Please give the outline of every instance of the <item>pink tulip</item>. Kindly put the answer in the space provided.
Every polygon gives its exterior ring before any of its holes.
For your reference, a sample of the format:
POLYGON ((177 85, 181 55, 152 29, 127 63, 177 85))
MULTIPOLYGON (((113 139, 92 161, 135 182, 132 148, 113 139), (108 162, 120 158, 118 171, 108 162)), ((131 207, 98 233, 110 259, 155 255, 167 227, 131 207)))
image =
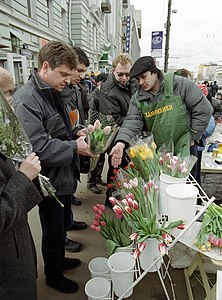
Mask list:
POLYGON ((133 188, 134 186, 134 188, 138 187, 138 179, 136 178, 132 179, 134 180, 130 179, 130 182, 133 188))
POLYGON ((105 135, 109 135, 111 131, 111 126, 106 126, 103 130, 103 131, 105 135))
POLYGON ((142 252, 146 247, 146 243, 145 242, 141 242, 139 245, 139 251, 142 252))
POLYGON ((99 120, 97 119, 94 124, 94 128, 97 130, 99 130, 101 126, 101 124, 99 120))
POLYGON ((101 217, 103 215, 103 211, 100 209, 98 209, 97 214, 99 214, 101 217))
POLYGON ((122 199, 121 202, 123 205, 128 205, 128 200, 124 199, 122 199))
POLYGON ((133 200, 133 206, 132 204, 133 209, 138 210, 139 206, 138 202, 135 200, 133 200))
POLYGON ((115 197, 109 197, 109 200, 113 206, 116 204, 117 200, 115 197))
POLYGON ((93 225, 98 226, 99 224, 100 223, 96 220, 94 220, 93 223, 93 225))
POLYGON ((168 254, 168 252, 165 244, 164 243, 160 243, 158 246, 158 248, 162 255, 163 254, 165 254, 163 255, 168 254))
POLYGON ((105 221, 102 221, 100 222, 101 226, 105 227, 107 225, 105 221))
POLYGON ((89 227, 94 230, 95 230, 96 226, 93 224, 89 227))
POLYGON ((148 187, 150 190, 153 186, 153 181, 151 180, 149 180, 147 186, 148 184, 148 187))
POLYGON ((129 192, 126 196, 125 198, 127 199, 130 198, 134 200, 135 200, 135 198, 133 194, 129 192))
POLYGON ((88 132, 90 132, 90 133, 94 131, 95 129, 93 125, 89 124, 88 127, 88 132))
POLYGON ((100 204, 100 209, 103 213, 105 210, 105 205, 104 204, 100 204))
POLYGON ((148 191, 148 189, 147 185, 143 185, 145 186, 143 188, 145 193, 149 192, 148 191))
POLYGON ((137 259, 139 257, 140 253, 139 249, 137 248, 133 251, 133 255, 132 253, 134 259, 137 259))
POLYGON ((160 157, 159 160, 159 164, 162 165, 163 165, 164 161, 162 157, 160 157))
POLYGON ((181 224, 176 227, 181 230, 185 229, 185 224, 181 224))
POLYGON ((93 210, 96 214, 98 210, 97 206, 93 206, 93 210))
POLYGON ((113 209, 115 213, 120 214, 122 215, 123 211, 121 207, 117 205, 113 205, 115 206, 111 209, 113 209))
POLYGON ((135 201, 130 198, 128 198, 127 202, 129 203, 125 204, 131 207, 133 207, 133 201, 135 201))
POLYGON ((125 206, 124 209, 127 213, 132 214, 132 210, 129 206, 125 206))
POLYGON ((124 182, 123 185, 124 188, 128 189, 128 183, 126 182, 124 182))
POLYGON ((172 238, 168 233, 164 233, 162 236, 163 240, 164 241, 166 245, 168 245, 172 242, 172 238))
POLYGON ((137 240, 137 239, 139 235, 138 233, 133 233, 130 235, 130 239, 133 240, 137 240))
POLYGON ((164 160, 170 160, 171 154, 170 153, 166 153, 164 157, 164 160))
POLYGON ((215 239, 213 235, 209 235, 208 240, 212 245, 214 241, 214 239, 215 239))
POLYGON ((95 231, 100 232, 101 231, 101 227, 97 226, 95 227, 95 231))
POLYGON ((101 219, 101 215, 97 214, 95 216, 95 220, 100 220, 101 219))

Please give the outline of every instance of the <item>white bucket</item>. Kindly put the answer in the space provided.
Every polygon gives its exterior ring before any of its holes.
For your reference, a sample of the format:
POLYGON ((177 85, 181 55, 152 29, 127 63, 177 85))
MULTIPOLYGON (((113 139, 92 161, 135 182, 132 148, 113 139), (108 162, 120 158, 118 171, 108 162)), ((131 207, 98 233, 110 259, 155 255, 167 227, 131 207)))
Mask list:
MULTIPOLYGON (((134 278, 134 273, 135 261, 132 255, 128 253, 124 252, 119 252, 111 255, 108 260, 108 265, 110 269, 113 286, 115 294, 119 297, 133 284, 134 278)), ((126 298, 130 296, 131 296, 133 292, 133 288, 123 297, 126 298)))
MULTIPOLYGON (((140 265, 143 270, 147 270, 151 265, 156 258, 160 255, 160 250, 159 252, 158 245, 161 243, 155 238, 149 238, 144 241, 146 243, 146 247, 145 248, 141 253, 139 257, 140 263, 140 265)), ((148 271, 151 272, 156 272, 159 268, 160 270, 162 260, 161 259, 148 271)))
POLYGON ((159 214, 162 215, 168 215, 167 208, 168 207, 167 202, 167 198, 166 189, 169 185, 174 184, 184 183, 186 182, 188 177, 184 178, 180 178, 174 177, 161 173, 160 178, 160 184, 159 203, 159 214))
POLYGON ((134 249, 134 243, 131 243, 130 245, 123 247, 117 247, 115 251, 115 253, 120 252, 124 252, 132 254, 132 253, 134 249))
POLYGON ((108 259, 104 257, 96 257, 89 262, 88 267, 89 270, 91 274, 91 278, 99 277, 106 278, 110 278, 110 271, 108 265, 108 259))
MULTIPOLYGON (((182 220, 187 224, 195 217, 196 209, 197 196, 199 192, 198 188, 191 184, 175 184, 168 186, 166 189, 168 205, 168 221, 169 223, 177 220, 182 220)), ((178 233, 181 231, 178 229, 173 230, 178 233)))
POLYGON ((110 299, 111 284, 110 283, 107 279, 99 277, 96 277, 91 279, 86 283, 85 288, 85 294, 87 295, 88 299, 89 300, 110 299))

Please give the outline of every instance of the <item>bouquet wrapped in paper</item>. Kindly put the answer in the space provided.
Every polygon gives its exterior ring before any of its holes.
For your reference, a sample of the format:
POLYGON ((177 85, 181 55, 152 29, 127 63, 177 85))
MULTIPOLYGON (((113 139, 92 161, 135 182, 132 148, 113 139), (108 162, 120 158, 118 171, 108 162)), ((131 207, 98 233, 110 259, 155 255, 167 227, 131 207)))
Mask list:
POLYGON ((154 141, 152 133, 148 132, 141 132, 143 133, 136 137, 130 142, 130 146, 131 145, 127 151, 127 153, 135 167, 135 168, 143 179, 147 180, 155 178, 159 176, 159 170, 158 157, 156 151, 156 145, 154 141))
MULTIPOLYGON (((32 151, 32 146, 27 135, 26 134, 17 118, 12 109, 8 103, 4 95, 0 91, 0 152, 14 161, 18 162, 22 162, 32 151)), ((56 190, 55 189, 50 182, 48 178, 40 174, 38 176, 41 189, 44 196, 52 195, 59 203, 63 208, 63 205, 55 195, 56 190)))
POLYGON ((189 174, 195 164, 198 158, 192 155, 184 157, 179 155, 177 156, 174 155, 174 145, 172 140, 167 141, 169 142, 162 144, 158 151, 159 161, 159 166, 162 173, 170 176, 180 178, 184 178, 188 177, 189 174))
MULTIPOLYGON (((115 122, 115 121, 111 115, 103 115, 103 114, 96 111, 91 111, 90 109, 87 124, 87 139, 91 153, 94 155, 99 155, 105 152, 108 148, 112 142, 118 130, 118 126, 115 122)), ((98 157, 91 157, 90 170, 94 170, 98 161, 98 157)))

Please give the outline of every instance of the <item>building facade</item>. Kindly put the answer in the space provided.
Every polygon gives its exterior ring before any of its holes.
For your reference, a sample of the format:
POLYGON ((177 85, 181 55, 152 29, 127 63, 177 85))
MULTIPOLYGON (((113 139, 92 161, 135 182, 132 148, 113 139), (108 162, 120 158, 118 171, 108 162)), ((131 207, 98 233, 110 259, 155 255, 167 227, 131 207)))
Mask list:
POLYGON ((79 46, 85 50, 90 60, 90 70, 97 72, 108 72, 110 71, 113 58, 120 52, 127 52, 135 59, 140 56, 139 39, 141 35, 141 15, 134 8, 130 6, 130 0, 19 0, 0 0, 0 66, 8 69, 13 76, 17 85, 23 85, 28 79, 29 73, 32 67, 37 66, 38 50, 50 40, 61 40, 72 45, 79 46), (130 22, 126 23, 124 19, 129 16, 130 22))

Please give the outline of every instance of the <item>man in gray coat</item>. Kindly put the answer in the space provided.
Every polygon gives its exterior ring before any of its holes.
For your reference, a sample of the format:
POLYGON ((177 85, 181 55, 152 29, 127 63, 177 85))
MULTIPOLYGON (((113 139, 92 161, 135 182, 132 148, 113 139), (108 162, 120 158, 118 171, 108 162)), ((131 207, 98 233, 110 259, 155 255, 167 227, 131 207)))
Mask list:
POLYGON ((116 139, 116 144, 113 148, 110 154, 112 157, 112 165, 117 168, 120 163, 123 155, 123 150, 128 146, 131 139, 141 132, 144 128, 153 133, 155 141, 158 147, 171 138, 175 146, 175 154, 180 153, 184 155, 195 154, 196 150, 195 144, 200 139, 208 124, 212 113, 212 108, 209 102, 197 87, 191 81, 186 78, 168 73, 164 74, 156 67, 154 59, 149 56, 145 56, 138 59, 134 64, 130 72, 130 76, 138 80, 140 87, 137 93, 134 94, 131 100, 128 113, 120 129, 116 139))
MULTIPOLYGON (((30 80, 21 88, 17 91, 13 97, 13 104, 17 115, 32 144, 34 150, 40 158, 42 166, 42 174, 49 178, 56 191, 56 195, 60 201, 64 204, 64 208, 60 206, 57 201, 53 201, 51 197, 43 197, 43 201, 39 205, 39 211, 42 228, 42 252, 45 265, 44 270, 46 278, 46 284, 64 293, 72 293, 77 292, 79 288, 77 283, 63 276, 63 271, 69 269, 73 269, 79 266, 82 262, 78 259, 70 258, 65 257, 65 241, 66 233, 65 229, 71 224, 69 218, 71 207, 71 200, 75 187, 75 178, 79 180, 79 165, 78 154, 89 155, 88 146, 85 140, 85 133, 80 130, 73 132, 70 123, 67 105, 73 93, 66 85, 70 82, 70 78, 77 66, 77 58, 75 53, 71 46, 59 41, 50 41, 44 47, 40 49, 38 60, 38 70, 33 68, 30 80)), ((78 227, 85 226, 84 222, 79 222, 78 227)))

